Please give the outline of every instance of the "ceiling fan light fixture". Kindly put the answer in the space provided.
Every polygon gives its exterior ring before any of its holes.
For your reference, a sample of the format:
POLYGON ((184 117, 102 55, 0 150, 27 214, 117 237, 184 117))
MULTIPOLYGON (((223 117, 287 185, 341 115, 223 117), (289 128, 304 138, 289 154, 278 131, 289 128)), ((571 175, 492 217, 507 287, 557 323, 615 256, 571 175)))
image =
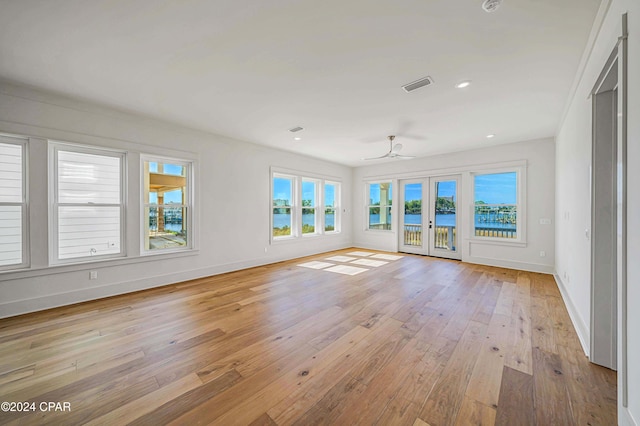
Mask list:
POLYGON ((399 152, 403 148, 402 144, 398 143, 394 145, 393 142, 396 136, 392 135, 387 137, 390 144, 389 151, 385 154, 381 156, 377 157, 367 158, 363 158, 363 160, 376 160, 388 158, 399 159, 411 159, 415 157, 413 156, 400 155, 399 152))
POLYGON ((502 0, 485 0, 482 5, 482 9, 487 13, 491 13, 498 9, 502 3, 502 0))

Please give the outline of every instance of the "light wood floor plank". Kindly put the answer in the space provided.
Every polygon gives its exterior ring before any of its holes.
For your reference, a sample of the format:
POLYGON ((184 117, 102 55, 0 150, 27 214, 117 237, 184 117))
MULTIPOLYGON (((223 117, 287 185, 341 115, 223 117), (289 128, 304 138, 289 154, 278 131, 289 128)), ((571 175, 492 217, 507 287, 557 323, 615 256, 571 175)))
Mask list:
POLYGON ((363 249, 350 248, 51 310, 0 320, 0 393, 5 401, 70 401, 72 412, 0 412, 0 424, 17 425, 66 424, 240 424, 263 425, 364 424, 368 425, 567 424, 607 425, 616 423, 616 373, 587 362, 553 276, 406 254, 400 258, 353 276, 296 266, 363 249))

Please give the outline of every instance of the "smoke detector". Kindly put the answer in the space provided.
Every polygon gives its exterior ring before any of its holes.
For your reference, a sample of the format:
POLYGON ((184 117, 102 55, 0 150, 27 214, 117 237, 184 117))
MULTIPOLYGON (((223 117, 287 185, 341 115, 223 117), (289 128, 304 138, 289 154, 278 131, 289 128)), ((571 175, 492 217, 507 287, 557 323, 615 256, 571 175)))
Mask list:
POLYGON ((485 0, 482 5, 483 10, 484 10, 489 13, 493 12, 499 8, 502 2, 502 0, 485 0))

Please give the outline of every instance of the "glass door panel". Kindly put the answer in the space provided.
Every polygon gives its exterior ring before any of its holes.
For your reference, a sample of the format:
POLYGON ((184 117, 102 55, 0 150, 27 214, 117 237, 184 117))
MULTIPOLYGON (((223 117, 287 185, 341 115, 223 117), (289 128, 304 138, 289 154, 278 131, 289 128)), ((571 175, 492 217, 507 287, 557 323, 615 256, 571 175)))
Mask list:
POLYGON ((403 181, 400 186, 401 190, 401 202, 400 206, 401 210, 399 240, 399 249, 404 252, 420 254, 427 254, 428 246, 427 242, 424 223, 426 218, 423 210, 426 204, 422 201, 429 198, 425 196, 425 191, 428 186, 424 180, 414 181, 403 181))
POLYGON ((422 246, 422 183, 405 184, 404 223, 404 229, 403 236, 405 245, 414 246, 422 246))
POLYGON ((430 255, 443 257, 456 258, 461 258, 458 246, 458 234, 459 213, 457 207, 458 197, 459 177, 447 177, 445 178, 431 178, 431 185, 432 193, 430 205, 430 211, 433 222, 430 226, 431 240, 430 255))

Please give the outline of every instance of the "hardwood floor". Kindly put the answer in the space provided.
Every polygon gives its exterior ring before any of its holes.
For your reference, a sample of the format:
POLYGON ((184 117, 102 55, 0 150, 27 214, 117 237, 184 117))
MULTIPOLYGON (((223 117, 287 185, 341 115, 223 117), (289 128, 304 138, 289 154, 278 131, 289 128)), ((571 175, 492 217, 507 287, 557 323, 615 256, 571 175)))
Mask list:
POLYGON ((36 402, 36 411, 0 412, 0 424, 196 424, 307 425, 311 424, 450 425, 611 425, 616 423, 616 373, 587 362, 552 276, 409 255, 353 276, 296 266, 355 251, 351 249, 309 257, 0 321, 0 401, 36 402), (71 411, 40 411, 40 402, 70 402, 71 411))

